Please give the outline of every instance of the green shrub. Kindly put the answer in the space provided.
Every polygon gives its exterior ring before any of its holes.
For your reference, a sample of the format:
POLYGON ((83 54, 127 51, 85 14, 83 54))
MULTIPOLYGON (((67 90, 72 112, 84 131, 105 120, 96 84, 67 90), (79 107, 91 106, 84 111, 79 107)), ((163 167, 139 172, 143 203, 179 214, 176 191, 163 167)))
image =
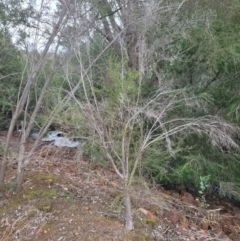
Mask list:
POLYGON ((206 138, 197 138, 194 136, 188 136, 181 140, 175 150, 175 155, 171 156, 164 150, 164 146, 156 144, 147 150, 143 157, 141 173, 152 181, 159 184, 170 186, 183 185, 192 189, 199 190, 199 178, 211 174, 211 180, 209 180, 209 186, 208 190, 210 190, 211 184, 219 183, 223 181, 236 183, 240 182, 240 170, 239 155, 238 153, 230 152, 226 153, 223 151, 218 150, 211 147, 206 138))

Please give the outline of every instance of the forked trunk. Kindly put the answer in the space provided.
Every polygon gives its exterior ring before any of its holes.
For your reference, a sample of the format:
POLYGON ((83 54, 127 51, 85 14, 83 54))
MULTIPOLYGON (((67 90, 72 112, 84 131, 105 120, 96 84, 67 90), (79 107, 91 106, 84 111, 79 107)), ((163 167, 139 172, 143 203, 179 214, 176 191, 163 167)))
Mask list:
POLYGON ((129 230, 133 230, 134 228, 132 214, 131 203, 129 191, 129 188, 126 184, 124 192, 125 212, 125 222, 126 220, 125 227, 129 230))

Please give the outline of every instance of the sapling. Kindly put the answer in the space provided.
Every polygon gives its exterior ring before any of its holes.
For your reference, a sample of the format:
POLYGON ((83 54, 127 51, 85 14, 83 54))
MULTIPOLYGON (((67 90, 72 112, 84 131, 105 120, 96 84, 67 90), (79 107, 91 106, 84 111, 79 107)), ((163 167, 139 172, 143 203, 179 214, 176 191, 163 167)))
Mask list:
POLYGON ((205 196, 205 192, 206 190, 209 186, 209 181, 211 177, 211 175, 206 175, 208 176, 200 176, 199 186, 200 184, 199 191, 198 191, 200 195, 201 193, 201 198, 200 202, 202 207, 206 207, 205 208, 209 206, 209 204, 207 204, 205 196))

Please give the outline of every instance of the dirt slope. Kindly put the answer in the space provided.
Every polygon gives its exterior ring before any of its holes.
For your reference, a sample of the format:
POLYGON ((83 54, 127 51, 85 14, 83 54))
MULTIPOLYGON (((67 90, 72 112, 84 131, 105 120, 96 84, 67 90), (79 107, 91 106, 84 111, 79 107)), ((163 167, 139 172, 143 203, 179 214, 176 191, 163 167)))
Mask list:
MULTIPOLYGON (((117 177, 110 167, 100 168, 87 161, 83 160, 76 149, 46 147, 42 146, 36 153, 34 159, 27 168, 22 191, 18 194, 13 194, 14 186, 13 186, 16 170, 15 160, 18 142, 18 136, 12 139, 11 156, 8 167, 6 184, 5 189, 0 191, 0 241, 11 241, 16 240, 21 241, 30 240, 73 241, 78 240, 85 241, 118 241, 144 241, 163 240, 175 241, 188 240, 192 241, 199 240, 240 240, 240 210, 234 206, 226 210, 226 206, 220 203, 210 210, 202 209, 189 192, 182 191, 180 195, 175 191, 167 191, 160 187, 151 187, 142 181, 135 181, 132 190, 132 197, 135 231, 129 232, 124 228, 124 209, 122 201, 122 190, 117 177)), ((4 143, 6 133, 0 132, 0 142, 4 143)), ((32 140, 29 140, 29 148, 32 140)))

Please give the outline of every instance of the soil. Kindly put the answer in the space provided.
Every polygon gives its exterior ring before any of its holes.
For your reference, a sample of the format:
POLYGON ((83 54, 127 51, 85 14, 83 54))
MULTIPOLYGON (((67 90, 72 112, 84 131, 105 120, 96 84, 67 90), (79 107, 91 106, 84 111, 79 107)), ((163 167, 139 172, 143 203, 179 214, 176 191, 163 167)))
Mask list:
MULTIPOLYGON (((171 190, 166 190, 160 186, 149 185, 142 180, 136 180, 132 186, 131 197, 135 229, 131 231, 126 230, 124 226, 124 212, 122 187, 117 176, 109 166, 100 167, 89 161, 83 159, 79 151, 74 148, 64 148, 49 146, 42 144, 34 156, 31 163, 27 166, 22 190, 19 194, 14 193, 14 183, 17 165, 16 160, 19 136, 15 135, 12 139, 6 178, 4 189, 0 190, 0 241, 11 241, 15 240, 22 241, 32 240, 47 241, 135 241, 176 241, 187 240, 191 241, 220 240, 240 240, 240 209, 213 197, 211 205, 208 209, 201 207, 201 203, 183 188, 179 191, 171 190)), ((0 146, 5 143, 6 132, 0 132, 0 146)), ((29 139, 27 145, 27 151, 31 148, 33 140, 29 139)))

